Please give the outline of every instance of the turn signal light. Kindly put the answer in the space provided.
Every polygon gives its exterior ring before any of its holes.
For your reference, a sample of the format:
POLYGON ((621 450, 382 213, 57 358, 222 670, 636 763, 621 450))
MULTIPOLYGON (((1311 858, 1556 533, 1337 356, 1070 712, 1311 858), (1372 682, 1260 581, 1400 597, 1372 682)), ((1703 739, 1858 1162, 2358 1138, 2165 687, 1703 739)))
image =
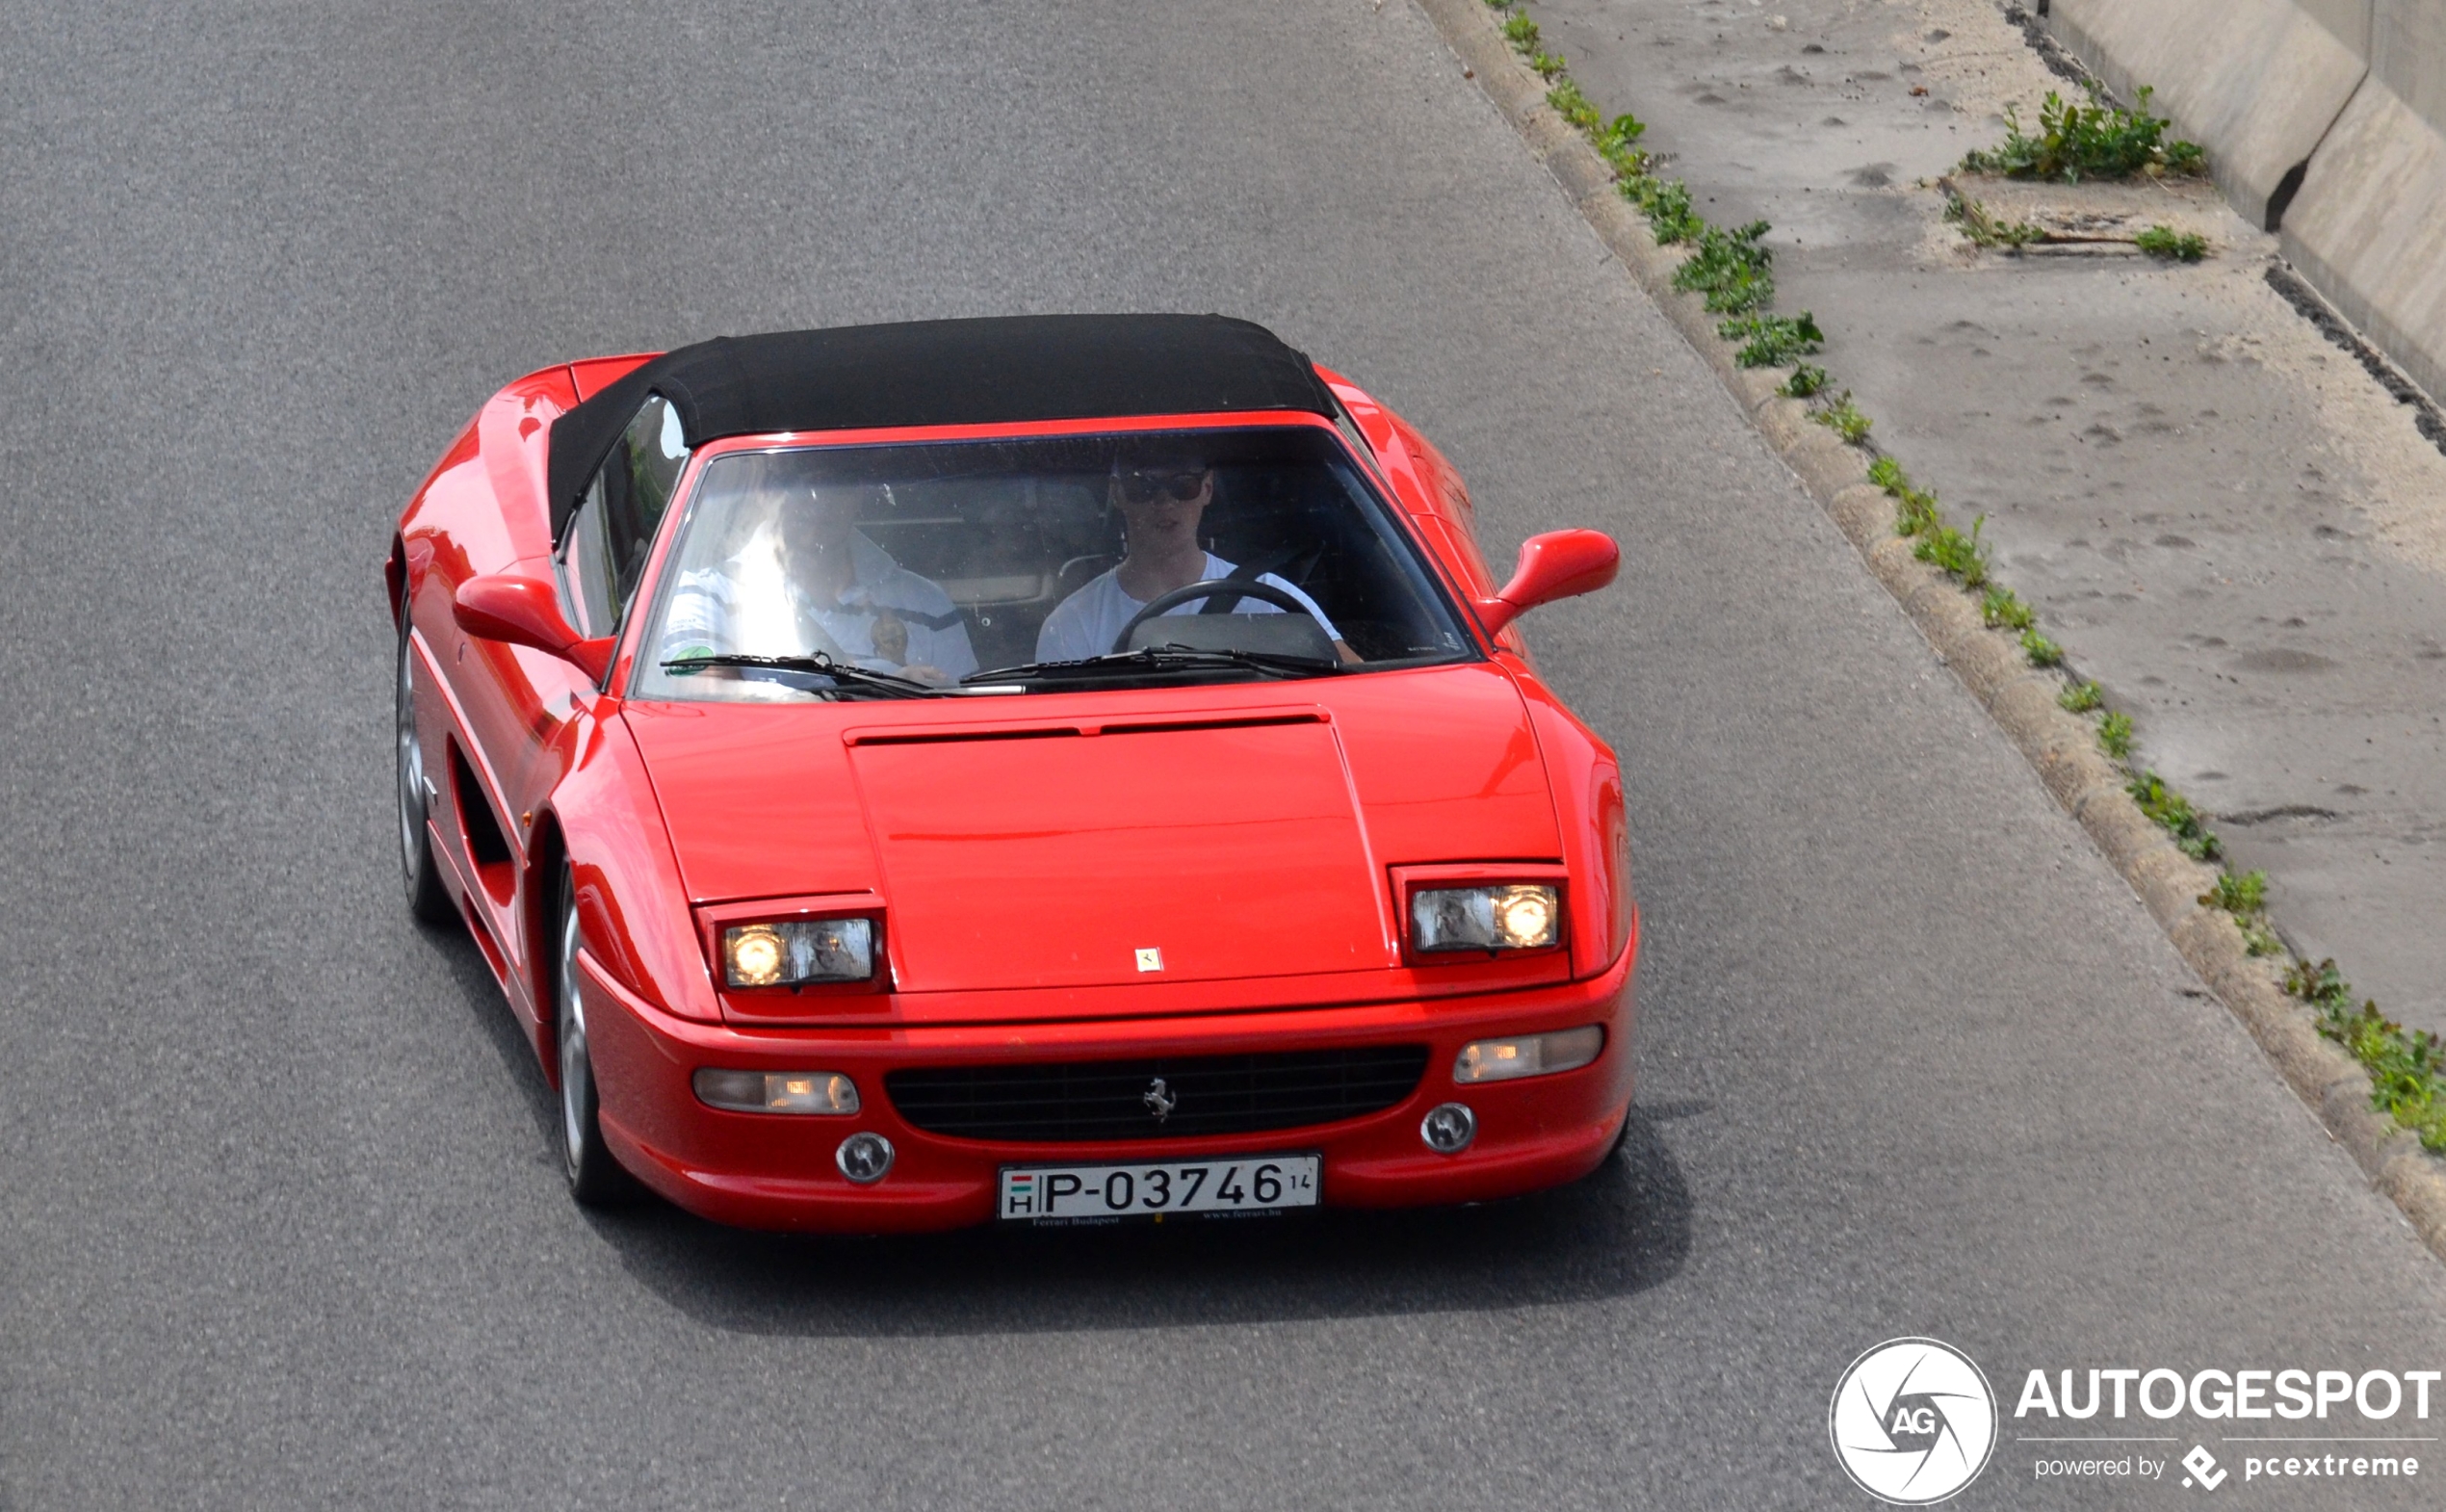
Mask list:
POLYGON ((1459 1083, 1497 1082, 1551 1074, 1582 1067, 1594 1061, 1601 1051, 1604 1036, 1602 1027, 1592 1025, 1569 1030, 1515 1038, 1478 1041, 1467 1045, 1456 1057, 1452 1079, 1459 1083))
POLYGON ((695 1071, 692 1081, 697 1097, 709 1106, 732 1110, 792 1114, 846 1115, 860 1111, 860 1099, 854 1082, 846 1075, 829 1072, 766 1073, 707 1068, 695 1071))

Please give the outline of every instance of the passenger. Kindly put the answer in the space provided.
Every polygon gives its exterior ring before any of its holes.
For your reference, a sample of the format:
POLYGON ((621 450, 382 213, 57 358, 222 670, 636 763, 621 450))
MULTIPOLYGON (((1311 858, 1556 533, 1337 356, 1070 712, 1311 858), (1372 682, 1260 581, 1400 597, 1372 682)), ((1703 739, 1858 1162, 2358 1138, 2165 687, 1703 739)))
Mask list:
POLYGON ((858 505, 875 492, 872 485, 813 483, 784 476, 781 457, 768 460, 765 486, 775 495, 769 513, 750 531, 739 550, 719 564, 684 573, 675 587, 664 623, 662 660, 710 654, 805 656, 819 652, 859 665, 938 684, 954 681, 977 668, 964 619, 939 585, 905 569, 854 526, 858 505))
MULTIPOLYGON (((1215 473, 1210 464, 1193 459, 1141 461, 1115 461, 1109 496, 1125 521, 1125 555, 1119 563, 1066 597, 1046 618, 1037 640, 1037 660, 1046 662, 1082 660, 1115 651, 1115 641, 1135 615, 1155 599, 1190 584, 1230 578, 1235 564, 1204 549, 1199 540, 1199 521, 1214 494, 1215 473)), ((1254 580, 1289 594, 1318 621, 1345 663, 1360 660, 1312 598, 1284 578, 1268 573, 1254 580)), ((1280 614, 1281 607, 1253 597, 1240 597, 1228 612, 1240 614, 1280 614)), ((1166 612, 1167 615, 1195 614, 1208 608, 1211 600, 1190 600, 1166 612)))

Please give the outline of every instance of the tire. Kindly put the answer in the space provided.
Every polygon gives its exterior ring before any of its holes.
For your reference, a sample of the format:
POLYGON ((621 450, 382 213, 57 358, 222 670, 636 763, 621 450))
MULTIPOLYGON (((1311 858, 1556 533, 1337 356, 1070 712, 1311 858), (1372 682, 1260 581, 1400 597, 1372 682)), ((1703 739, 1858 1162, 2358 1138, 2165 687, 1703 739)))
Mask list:
POLYGON ((402 598, 395 691, 395 745, 397 800, 403 885, 410 912, 420 923, 439 926, 456 922, 456 910, 440 877, 428 821, 429 794, 416 715, 412 674, 413 649, 407 607, 402 598))
POLYGON ((577 954, 581 934, 572 877, 564 866, 559 880, 559 946, 554 976, 560 1115, 558 1123, 564 1173, 572 1198, 582 1206, 592 1208, 618 1206, 634 1198, 638 1189, 634 1179, 620 1166, 604 1142, 599 1123, 599 1099, 591 1068, 583 1007, 577 988, 577 954))

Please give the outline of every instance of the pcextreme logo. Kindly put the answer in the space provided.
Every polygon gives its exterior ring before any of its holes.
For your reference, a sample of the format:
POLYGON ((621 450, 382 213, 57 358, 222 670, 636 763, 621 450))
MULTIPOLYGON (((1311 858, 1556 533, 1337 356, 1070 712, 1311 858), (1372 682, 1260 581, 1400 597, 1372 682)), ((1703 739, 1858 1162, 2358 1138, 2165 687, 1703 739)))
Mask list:
POLYGON ((1903 1337, 1878 1344, 1856 1359, 1838 1379, 1830 1407, 1830 1437, 1839 1464, 1860 1488, 1891 1504, 1923 1505, 1947 1499, 1976 1479, 1991 1458, 1998 1433, 1997 1401, 1984 1374, 1966 1355, 1939 1340, 1903 1337))

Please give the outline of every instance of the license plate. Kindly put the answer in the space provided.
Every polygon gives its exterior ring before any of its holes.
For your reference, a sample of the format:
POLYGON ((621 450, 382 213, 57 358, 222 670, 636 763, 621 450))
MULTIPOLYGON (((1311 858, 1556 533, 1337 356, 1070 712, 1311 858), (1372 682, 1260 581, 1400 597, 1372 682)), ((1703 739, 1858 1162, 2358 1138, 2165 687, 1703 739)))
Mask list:
POLYGON ((1093 1222, 1173 1213, 1260 1212, 1318 1205, 1320 1157, 1314 1155, 1270 1155, 1137 1163, 1007 1167, 1000 1172, 1000 1218, 1037 1222, 1093 1222))

